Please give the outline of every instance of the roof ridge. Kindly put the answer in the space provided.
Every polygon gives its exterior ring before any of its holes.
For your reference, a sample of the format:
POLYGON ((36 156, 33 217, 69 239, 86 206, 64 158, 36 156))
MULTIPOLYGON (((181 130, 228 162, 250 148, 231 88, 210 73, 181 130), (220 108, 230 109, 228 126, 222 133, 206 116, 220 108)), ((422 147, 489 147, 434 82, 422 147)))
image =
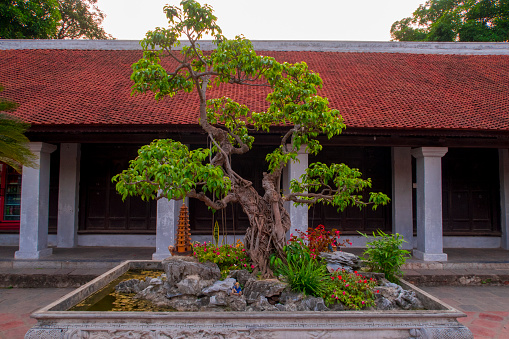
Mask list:
MULTIPOLYGON (((509 55, 509 43, 503 42, 405 42, 349 41, 286 40, 251 40, 256 51, 286 51, 333 52, 382 53, 429 54, 476 55, 509 55)), ((30 50, 34 49, 61 50, 142 50, 138 40, 77 40, 7 39, 0 39, 0 50, 30 50)), ((206 40, 200 43, 203 50, 212 50, 215 46, 212 41, 206 40)), ((183 41, 181 45, 188 45, 183 41)))

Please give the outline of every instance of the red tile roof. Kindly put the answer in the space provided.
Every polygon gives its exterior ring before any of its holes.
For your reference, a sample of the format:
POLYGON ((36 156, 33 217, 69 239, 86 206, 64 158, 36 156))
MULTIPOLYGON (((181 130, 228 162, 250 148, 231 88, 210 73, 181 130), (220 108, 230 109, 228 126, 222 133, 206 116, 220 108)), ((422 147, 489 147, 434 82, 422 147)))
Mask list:
MULTIPOLYGON (((450 55, 382 53, 296 52, 260 52, 259 53, 273 56, 280 61, 306 61, 311 69, 319 73, 324 81, 324 87, 319 94, 329 98, 331 107, 339 109, 348 127, 365 128, 425 129, 493 130, 509 131, 509 55, 450 55)), ((14 100, 20 104, 14 114, 34 125, 129 125, 166 124, 197 125, 197 102, 195 94, 182 94, 156 102, 150 94, 130 97, 130 65, 141 56, 141 51, 83 50, 0 50, 0 83, 6 87, 0 96, 14 100)), ((227 85, 223 93, 259 111, 265 108, 265 88, 227 85)), ((212 90, 211 97, 221 94, 218 90, 212 90)))

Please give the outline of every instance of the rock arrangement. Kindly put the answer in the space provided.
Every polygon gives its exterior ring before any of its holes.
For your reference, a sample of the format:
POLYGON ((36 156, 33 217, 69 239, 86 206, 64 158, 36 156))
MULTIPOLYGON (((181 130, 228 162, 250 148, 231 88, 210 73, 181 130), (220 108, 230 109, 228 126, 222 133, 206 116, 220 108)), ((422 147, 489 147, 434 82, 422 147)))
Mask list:
MULTIPOLYGON (((217 265, 209 262, 201 263, 191 257, 171 257, 163 260, 164 274, 158 278, 147 278, 143 280, 132 279, 119 283, 116 288, 117 293, 136 293, 134 298, 148 300, 158 307, 172 309, 178 311, 203 311, 207 312, 224 311, 250 311, 254 312, 269 311, 336 311, 343 310, 342 305, 335 305, 331 310, 325 305, 323 299, 304 295, 290 291, 287 284, 276 279, 258 280, 245 270, 234 271, 228 278, 220 281, 220 271, 217 265), (241 284, 243 293, 239 296, 231 294, 232 287, 237 281, 241 284)), ((422 305, 413 292, 403 290, 399 285, 392 284, 383 279, 381 286, 376 287, 377 291, 375 303, 378 309, 384 310, 395 309, 421 309, 422 305)))
POLYGON ((414 291, 405 290, 400 286, 394 283, 389 282, 383 278, 383 286, 376 287, 380 293, 377 293, 377 298, 375 299, 376 309, 381 310, 385 310, 400 309, 407 310, 424 309, 424 307, 420 300, 416 296, 414 291))
POLYGON ((320 253, 320 257, 324 259, 327 263, 327 267, 329 271, 344 270, 348 272, 352 272, 360 269, 361 265, 361 261, 359 257, 351 253, 340 251, 334 252, 324 252, 320 253))

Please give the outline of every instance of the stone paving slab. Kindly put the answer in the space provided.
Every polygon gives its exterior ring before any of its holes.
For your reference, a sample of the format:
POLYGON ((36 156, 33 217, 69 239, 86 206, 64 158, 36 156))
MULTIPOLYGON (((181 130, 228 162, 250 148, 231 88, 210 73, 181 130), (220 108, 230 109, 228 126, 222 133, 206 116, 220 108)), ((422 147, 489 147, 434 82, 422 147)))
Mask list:
MULTIPOLYGON (((475 339, 509 339, 509 288, 502 286, 465 287, 452 286, 443 287, 421 287, 421 288, 467 314, 466 318, 457 319, 466 326, 474 333, 475 339), (476 309, 471 311, 472 307, 476 309)), ((43 288, 21 289, 16 288, 12 289, 0 289, 0 339, 22 339, 27 330, 37 322, 30 318, 30 314, 43 307, 73 290, 69 288, 43 288)))
POLYGON ((416 285, 425 286, 471 286, 494 285, 504 286, 509 285, 509 269, 471 269, 451 269, 447 270, 443 269, 416 269, 404 270, 404 279, 416 285))
POLYGON ((21 289, 13 288, 15 289, 0 289, 0 339, 22 339, 27 331, 37 323, 35 319, 30 318, 30 314, 54 301, 73 290, 73 288, 43 288, 21 289))
POLYGON ((433 295, 452 306, 466 313, 468 317, 457 319, 471 330, 475 339, 505 339, 509 338, 509 287, 503 286, 451 286, 429 287, 419 286, 420 288, 433 295))
POLYGON ((68 287, 78 287, 84 284, 109 270, 109 268, 75 269, 57 269, 47 268, 29 269, 25 268, 11 269, 0 269, 0 288, 14 287, 21 288, 40 288, 44 287, 48 288, 53 287, 63 288, 68 287))

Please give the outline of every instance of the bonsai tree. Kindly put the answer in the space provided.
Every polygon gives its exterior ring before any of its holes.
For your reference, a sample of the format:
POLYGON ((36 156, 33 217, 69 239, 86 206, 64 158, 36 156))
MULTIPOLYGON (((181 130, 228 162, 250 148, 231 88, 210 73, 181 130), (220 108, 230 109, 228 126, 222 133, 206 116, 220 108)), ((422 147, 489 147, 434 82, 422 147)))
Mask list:
POLYGON ((369 199, 365 201, 360 192, 371 185, 370 179, 362 179, 359 171, 342 164, 327 165, 320 163, 311 164, 300 180, 293 180, 290 185, 291 193, 283 196, 280 191, 280 182, 283 169, 289 161, 295 160, 301 148, 314 155, 322 149, 318 139, 319 134, 330 138, 341 133, 345 126, 339 111, 329 107, 327 99, 317 95, 317 90, 323 85, 319 75, 311 71, 305 63, 280 63, 271 57, 257 55, 250 41, 240 36, 230 40, 224 37, 210 6, 200 4, 192 0, 183 0, 180 7, 164 6, 170 28, 158 28, 148 32, 141 44, 144 50, 143 58, 132 66, 133 93, 154 92, 156 100, 182 92, 195 93, 199 104, 199 123, 214 146, 210 149, 190 150, 179 142, 171 140, 156 140, 140 149, 137 158, 131 162, 129 168, 113 178, 118 192, 125 198, 129 195, 138 195, 145 199, 182 199, 186 197, 198 199, 214 210, 222 210, 231 203, 239 203, 251 223, 245 234, 244 244, 257 272, 270 277, 269 258, 272 253, 284 259, 283 247, 286 242, 286 233, 291 227, 289 215, 283 205, 285 201, 306 205, 321 203, 331 204, 342 210, 348 206, 385 205, 390 199, 382 193, 370 193, 369 199), (262 178, 263 195, 258 194, 251 182, 233 171, 230 156, 245 154, 252 148, 254 137, 248 133, 253 130, 270 131, 274 125, 286 127, 279 146, 266 156, 268 167, 262 178), (266 98, 269 107, 263 112, 253 112, 244 105, 226 97, 208 99, 207 92, 210 88, 223 84, 246 86, 265 86, 269 91, 266 98), (199 41, 205 36, 212 36, 216 49, 205 53, 200 48, 199 41), (179 49, 181 37, 187 40, 179 49), (162 58, 170 59, 162 67, 162 58))

